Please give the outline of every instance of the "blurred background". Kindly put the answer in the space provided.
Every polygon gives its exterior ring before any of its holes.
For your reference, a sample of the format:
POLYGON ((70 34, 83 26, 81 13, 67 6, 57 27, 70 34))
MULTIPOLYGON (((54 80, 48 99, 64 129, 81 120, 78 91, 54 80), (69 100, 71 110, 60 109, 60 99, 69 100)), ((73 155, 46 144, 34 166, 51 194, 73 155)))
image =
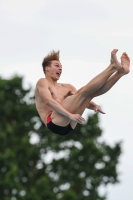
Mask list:
MULTIPOLYGON (((119 50, 117 54, 119 60, 122 53, 127 52, 131 60, 132 67, 133 49, 133 16, 131 0, 124 1, 104 0, 99 1, 83 0, 67 0, 69 1, 61 0, 37 0, 25 0, 21 1, 13 0, 0 0, 0 62, 1 92, 7 91, 9 96, 4 96, 5 93, 1 93, 1 108, 3 113, 4 125, 8 120, 8 111, 11 113, 7 106, 3 106, 7 99, 16 104, 23 101, 15 101, 11 94, 15 91, 16 98, 20 100, 30 91, 26 91, 31 87, 30 94, 33 93, 36 83, 40 77, 44 77, 41 64, 44 57, 52 50, 60 50, 60 58, 63 68, 63 73, 60 82, 70 83, 78 89, 85 84, 92 78, 106 68, 109 64, 111 51, 115 48, 119 50), (11 78, 16 75, 24 78, 17 79, 11 78), (4 82, 4 79, 10 80, 4 82), (18 88, 22 89, 21 93, 18 88), (8 87, 11 83, 12 87, 8 87)), ((101 106, 106 113, 105 115, 98 114, 100 128, 102 129, 102 137, 98 138, 99 143, 104 141, 112 147, 121 140, 121 147, 122 153, 119 159, 118 167, 117 171, 119 175, 120 184, 109 184, 106 186, 107 200, 129 200, 133 199, 132 183, 133 175, 133 163, 131 159, 133 150, 132 139, 133 139, 132 130, 132 114, 133 108, 132 104, 133 100, 132 86, 133 82, 131 68, 131 73, 125 76, 107 93, 93 100, 101 106)), ((43 134, 43 126, 38 124, 39 118, 34 118, 31 122, 37 124, 34 132, 38 132, 39 136, 30 132, 31 138, 30 144, 39 144, 41 136, 41 129, 43 134)), ((17 193, 14 187, 14 193, 8 190, 6 197, 8 200, 8 195, 13 193, 12 200, 16 200, 15 194, 17 193)), ((86 110, 83 116, 88 120, 88 115, 93 115, 95 112, 86 110)), ((10 132, 10 128, 13 135, 14 130, 10 126, 9 130, 1 128, 1 133, 10 132)), ((37 117, 37 113, 30 108, 29 120, 32 118, 32 114, 37 117)), ((34 99, 28 99, 28 105, 34 106, 34 99)), ((26 196, 25 192, 21 192, 21 198, 26 199, 31 198, 26 196)), ((22 113, 22 110, 19 106, 14 113, 22 113)), ((104 193, 105 186, 100 188, 100 192, 104 193)), ((21 118, 25 119, 28 114, 24 114, 21 118)), ((16 118, 16 128, 18 123, 19 118, 16 118)), ((63 198, 60 194, 57 198, 63 198)), ((6 172, 3 167, 2 173, 6 172)), ((9 108, 14 107, 12 103, 9 108)), ((1 164, 4 158, 1 157, 1 164)), ((71 135, 71 139, 76 136, 71 135)), ((8 148, 8 143, 4 145, 8 148)), ((80 143, 80 135, 78 139, 80 143)), ((56 188, 54 191, 58 193, 56 188)), ((20 132, 21 128, 20 129, 16 134, 20 132)))

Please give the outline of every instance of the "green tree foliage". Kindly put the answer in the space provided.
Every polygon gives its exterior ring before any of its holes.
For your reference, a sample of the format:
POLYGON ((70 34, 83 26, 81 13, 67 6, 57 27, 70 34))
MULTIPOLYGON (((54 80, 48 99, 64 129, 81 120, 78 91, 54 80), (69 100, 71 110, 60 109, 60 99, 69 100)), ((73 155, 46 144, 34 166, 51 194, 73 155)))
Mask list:
POLYGON ((102 131, 99 127, 99 121, 98 114, 95 114, 89 117, 87 123, 83 125, 78 125, 72 133, 67 136, 59 136, 48 131, 47 129, 41 121, 36 110, 33 97, 30 97, 31 92, 31 88, 27 89, 23 89, 23 78, 19 77, 14 77, 9 80, 0 79, 0 112, 1 116, 0 129, 0 200, 65 200, 71 199, 74 200, 102 200, 106 199, 105 195, 99 194, 99 186, 111 183, 113 184, 118 182, 118 178, 117 165, 121 151, 121 147, 120 143, 117 143, 112 147, 104 142, 100 142, 102 131), (37 139, 33 144, 33 139, 37 135, 37 139))

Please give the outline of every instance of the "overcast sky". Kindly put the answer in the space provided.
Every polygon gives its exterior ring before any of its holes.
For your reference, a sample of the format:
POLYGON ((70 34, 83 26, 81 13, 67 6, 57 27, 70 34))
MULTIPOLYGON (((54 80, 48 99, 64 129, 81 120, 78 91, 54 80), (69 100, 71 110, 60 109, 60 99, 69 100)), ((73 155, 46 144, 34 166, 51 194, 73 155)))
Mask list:
MULTIPOLYGON (((24 76, 24 86, 32 85, 34 89, 36 83, 39 78, 44 77, 41 64, 44 56, 48 54, 52 50, 60 50, 60 59, 63 66, 63 73, 60 82, 71 83, 78 89, 85 84, 92 78, 103 70, 109 65, 110 57, 110 52, 115 48, 119 49, 117 54, 119 59, 122 53, 126 50, 131 60, 131 67, 132 69, 133 51, 133 12, 131 0, 99 0, 47 0, 0 0, 0 75, 4 78, 9 78, 15 74, 24 76)), ((133 149, 133 132, 132 128, 133 120, 133 94, 132 89, 133 81, 131 68, 131 73, 125 76, 107 93, 93 100, 101 106, 107 115, 100 115, 100 125, 103 131, 103 139, 111 145, 118 141, 123 141, 122 146, 123 151, 118 169, 120 176, 120 184, 107 187, 108 196, 108 200, 133 200, 133 163, 132 159, 133 149)), ((84 117, 86 118, 89 113, 86 110, 84 117)))

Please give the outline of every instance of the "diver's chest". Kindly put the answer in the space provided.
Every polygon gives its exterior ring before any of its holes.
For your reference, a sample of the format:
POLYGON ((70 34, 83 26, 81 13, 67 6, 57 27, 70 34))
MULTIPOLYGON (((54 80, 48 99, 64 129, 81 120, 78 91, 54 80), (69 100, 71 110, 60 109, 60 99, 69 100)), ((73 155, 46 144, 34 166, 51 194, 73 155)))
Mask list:
POLYGON ((58 87, 51 87, 51 94, 54 99, 59 99, 57 98, 62 99, 63 99, 68 95, 69 91, 67 88, 60 86, 58 87))

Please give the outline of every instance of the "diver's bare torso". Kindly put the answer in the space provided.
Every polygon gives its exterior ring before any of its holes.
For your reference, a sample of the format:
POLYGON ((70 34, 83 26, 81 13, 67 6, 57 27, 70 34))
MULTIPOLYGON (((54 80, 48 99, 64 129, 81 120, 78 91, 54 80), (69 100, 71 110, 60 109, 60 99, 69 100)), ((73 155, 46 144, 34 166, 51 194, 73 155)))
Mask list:
MULTIPOLYGON (((57 83, 56 86, 54 86, 50 83, 48 81, 48 88, 50 92, 53 99, 59 103, 60 103, 68 96, 73 95, 76 90, 72 85, 68 84, 57 83)), ((47 122, 47 117, 54 111, 51 108, 46 105, 44 101, 41 97, 38 90, 37 86, 36 85, 35 92, 35 102, 37 110, 42 120, 45 124, 46 126, 47 122)), ((44 80, 46 79, 44 78, 43 78, 44 80)), ((41 81, 43 81, 42 79, 41 81)))

